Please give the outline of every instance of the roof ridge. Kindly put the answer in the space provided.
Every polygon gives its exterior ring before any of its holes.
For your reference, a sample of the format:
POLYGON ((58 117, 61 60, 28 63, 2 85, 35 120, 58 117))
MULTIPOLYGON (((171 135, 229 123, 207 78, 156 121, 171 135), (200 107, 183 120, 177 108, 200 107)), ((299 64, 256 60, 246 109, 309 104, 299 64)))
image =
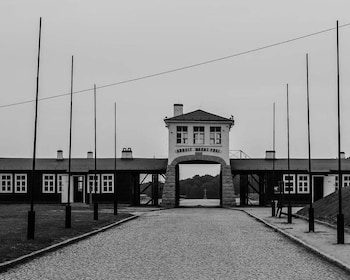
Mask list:
POLYGON ((201 109, 196 109, 198 110, 193 111, 180 115, 169 118, 165 118, 164 120, 165 122, 170 121, 222 121, 229 122, 233 124, 233 117, 229 118, 227 118, 208 112, 201 109))

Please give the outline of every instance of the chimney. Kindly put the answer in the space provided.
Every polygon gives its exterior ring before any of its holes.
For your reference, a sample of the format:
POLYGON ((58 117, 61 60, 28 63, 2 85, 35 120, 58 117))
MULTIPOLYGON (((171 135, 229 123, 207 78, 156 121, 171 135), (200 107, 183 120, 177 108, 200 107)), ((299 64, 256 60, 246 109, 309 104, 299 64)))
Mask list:
POLYGON ((133 159, 132 152, 131 148, 123 148, 122 153, 122 159, 133 159))
POLYGON ((183 104, 174 104, 174 117, 181 115, 183 115, 183 104))
POLYGON ((92 151, 88 151, 87 154, 87 159, 93 159, 93 152, 92 151))
POLYGON ((57 150, 57 161, 59 161, 63 160, 63 151, 61 150, 57 150))
POLYGON ((266 154, 265 159, 268 160, 274 160, 275 158, 275 156, 276 152, 272 150, 268 150, 267 152, 266 150, 266 154))
POLYGON ((345 152, 340 152, 340 157, 341 159, 345 159, 345 152))

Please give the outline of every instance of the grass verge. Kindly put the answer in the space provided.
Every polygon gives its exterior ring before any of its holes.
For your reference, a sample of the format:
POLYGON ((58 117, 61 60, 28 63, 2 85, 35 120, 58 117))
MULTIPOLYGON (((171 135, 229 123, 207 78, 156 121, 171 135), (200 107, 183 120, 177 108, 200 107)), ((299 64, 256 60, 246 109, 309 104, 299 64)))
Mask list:
POLYGON ((117 216, 113 215, 113 205, 99 205, 99 218, 97 221, 93 220, 93 209, 86 205, 72 205, 72 226, 69 230, 65 228, 65 205, 57 204, 37 204, 34 208, 36 215, 35 240, 27 240, 27 220, 29 205, 25 204, 1 204, 0 209, 0 263, 18 258, 19 257, 60 242, 80 235, 121 220, 132 215, 127 213, 119 213, 117 216))

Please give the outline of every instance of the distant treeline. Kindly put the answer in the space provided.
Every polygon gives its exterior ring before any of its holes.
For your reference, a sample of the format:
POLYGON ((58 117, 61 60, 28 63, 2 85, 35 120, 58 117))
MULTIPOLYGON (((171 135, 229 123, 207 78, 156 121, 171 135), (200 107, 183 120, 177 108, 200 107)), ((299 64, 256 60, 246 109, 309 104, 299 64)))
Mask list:
MULTIPOLYGON (((220 176, 218 175, 214 177, 210 175, 198 176, 200 175, 196 175, 192 178, 185 179, 180 181, 180 196, 183 197, 196 199, 200 199, 204 197, 205 190, 206 188, 206 194, 208 199, 220 199, 220 176)), ((149 186, 144 192, 147 196, 152 197, 152 190, 149 186)), ((164 183, 159 182, 159 191, 161 196, 164 183)), ((141 190, 145 189, 149 183, 143 183, 140 187, 141 190)))
POLYGON ((220 176, 218 175, 214 177, 210 175, 206 175, 202 176, 197 175, 192 178, 185 179, 180 181, 180 195, 183 197, 196 199, 200 199, 204 197, 205 190, 206 188, 206 194, 208 199, 220 199, 220 176))

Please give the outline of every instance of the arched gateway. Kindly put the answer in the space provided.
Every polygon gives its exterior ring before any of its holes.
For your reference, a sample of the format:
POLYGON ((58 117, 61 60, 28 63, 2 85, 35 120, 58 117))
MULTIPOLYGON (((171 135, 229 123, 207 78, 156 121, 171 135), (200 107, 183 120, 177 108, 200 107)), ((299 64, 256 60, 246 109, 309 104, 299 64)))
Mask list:
POLYGON ((173 207, 178 206, 178 178, 179 180, 178 168, 179 164, 186 163, 218 163, 221 167, 221 206, 231 206, 235 205, 235 197, 229 157, 229 132, 234 123, 233 119, 224 118, 201 110, 197 110, 183 115, 183 104, 174 104, 174 117, 164 119, 165 123, 169 130, 169 149, 168 164, 166 174, 166 179, 163 191, 162 200, 162 206, 173 207))

